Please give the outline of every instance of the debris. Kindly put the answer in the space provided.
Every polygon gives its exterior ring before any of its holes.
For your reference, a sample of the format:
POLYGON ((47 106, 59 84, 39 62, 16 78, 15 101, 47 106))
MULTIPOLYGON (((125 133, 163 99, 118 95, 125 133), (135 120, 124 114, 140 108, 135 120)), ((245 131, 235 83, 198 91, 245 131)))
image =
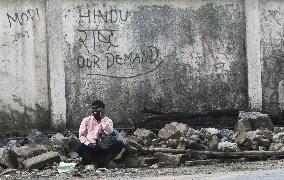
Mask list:
POLYGON ((284 143, 284 132, 282 132, 280 133, 274 134, 272 138, 272 141, 275 143, 284 143))
POLYGON ((1 174, 0 172, 0 177, 4 175, 10 174, 15 172, 18 170, 16 169, 7 169, 2 172, 0 170, 1 174))
POLYGON ((239 114, 239 118, 237 130, 240 132, 245 131, 249 131, 263 128, 266 129, 273 130, 274 128, 271 120, 268 114, 263 114, 259 112, 245 112, 241 111, 239 114))
POLYGON ((92 164, 90 165, 86 165, 84 171, 87 172, 94 171, 95 170, 95 166, 92 164))
POLYGON ((233 143, 226 141, 218 143, 218 150, 221 151, 226 151, 224 152, 233 151, 239 151, 239 149, 237 145, 237 143, 233 143))
POLYGON ((7 145, 7 146, 11 148, 11 149, 21 147, 21 144, 17 141, 19 140, 10 140, 7 145))
POLYGON ((184 154, 176 154, 160 153, 155 154, 159 157, 159 163, 162 163, 164 167, 165 165, 169 166, 176 166, 180 165, 186 161, 188 157, 188 155, 184 154))
POLYGON ((154 169, 157 169, 158 167, 157 163, 155 164, 154 164, 148 168, 154 169))
POLYGON ((27 138, 31 143, 36 144, 47 145, 51 145, 49 144, 49 140, 48 136, 42 133, 35 129, 36 130, 32 130, 28 135, 27 138))
POLYGON ((189 128, 185 136, 186 141, 187 145, 187 147, 188 147, 192 149, 199 149, 200 147, 200 142, 202 138, 201 135, 200 131, 194 130, 196 129, 189 128))
POLYGON ((151 140, 157 138, 157 135, 154 133, 152 131, 143 129, 144 128, 140 129, 138 128, 133 134, 138 137, 144 139, 151 140))
POLYGON ((246 160, 245 158, 242 158, 238 159, 212 159, 202 160, 186 161, 185 164, 187 166, 205 165, 207 165, 219 163, 225 163, 240 162, 245 162, 246 160))
POLYGON ((257 129, 256 131, 251 131, 247 132, 246 137, 246 142, 247 140, 246 146, 250 149, 256 150, 259 149, 259 146, 262 146, 267 148, 268 149, 272 141, 272 132, 268 130, 266 130, 260 129, 262 130, 257 129))
POLYGON ((72 159, 75 159, 79 157, 78 153, 76 152, 73 151, 69 152, 67 156, 72 159))
POLYGON ((26 145, 18 148, 14 148, 13 150, 19 159, 20 158, 26 159, 45 153, 46 151, 46 149, 40 146, 36 145, 26 145))
POLYGON ((98 168, 96 172, 107 172, 109 170, 106 168, 98 168))
POLYGON ((162 139, 167 140, 171 138, 172 139, 178 139, 183 135, 185 134, 188 128, 188 126, 187 125, 182 123, 173 122, 169 124, 164 125, 166 126, 160 130, 158 136, 162 139))
POLYGON ((284 144, 282 143, 271 143, 270 148, 269 146, 269 151, 284 151, 284 144))
POLYGON ((46 165, 51 164, 55 162, 59 163, 61 161, 58 152, 55 152, 51 151, 31 158, 30 158, 23 162, 24 168, 29 170, 34 169, 41 169, 45 167, 46 165))
POLYGON ((233 142, 234 141, 233 138, 234 131, 232 130, 226 129, 222 129, 220 130, 219 131, 219 132, 221 136, 221 140, 222 142, 226 141, 233 142))
POLYGON ((18 168, 18 164, 17 160, 16 155, 10 148, 7 148, 3 147, 5 148, 0 148, 0 165, 4 166, 6 168, 18 168))
POLYGON ((61 173, 69 173, 74 171, 76 164, 77 163, 70 163, 60 162, 57 168, 58 172, 61 173))

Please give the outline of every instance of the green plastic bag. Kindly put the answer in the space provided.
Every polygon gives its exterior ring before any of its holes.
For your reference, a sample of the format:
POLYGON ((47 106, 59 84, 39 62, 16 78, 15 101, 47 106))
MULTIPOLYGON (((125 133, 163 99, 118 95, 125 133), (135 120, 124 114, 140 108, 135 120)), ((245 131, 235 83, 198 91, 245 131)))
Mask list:
POLYGON ((60 162, 59 166, 57 168, 58 172, 61 173, 67 173, 71 172, 75 169, 76 163, 70 163, 60 162))

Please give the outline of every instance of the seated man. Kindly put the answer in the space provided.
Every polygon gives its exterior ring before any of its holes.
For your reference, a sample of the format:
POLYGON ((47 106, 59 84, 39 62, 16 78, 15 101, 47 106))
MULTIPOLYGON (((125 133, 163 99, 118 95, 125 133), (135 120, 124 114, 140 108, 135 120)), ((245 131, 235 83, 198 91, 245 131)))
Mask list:
POLYGON ((122 141, 117 140, 109 149, 103 150, 97 143, 98 136, 102 133, 111 134, 113 131, 113 124, 112 120, 105 116, 105 104, 99 100, 95 100, 92 104, 92 115, 85 118, 82 120, 79 131, 79 137, 81 144, 77 147, 77 152, 82 159, 81 165, 84 165, 96 163, 98 167, 102 167, 107 165, 111 160, 115 158, 118 153, 122 150, 124 145, 122 141))

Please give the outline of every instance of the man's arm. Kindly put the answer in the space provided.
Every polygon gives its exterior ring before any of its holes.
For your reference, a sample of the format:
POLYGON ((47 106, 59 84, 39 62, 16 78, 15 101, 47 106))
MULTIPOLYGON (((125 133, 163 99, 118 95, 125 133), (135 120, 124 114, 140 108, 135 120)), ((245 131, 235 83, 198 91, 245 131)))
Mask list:
POLYGON ((113 131, 113 123, 111 119, 107 118, 103 118, 102 121, 102 128, 106 134, 111 134, 113 131))
POLYGON ((88 146, 90 143, 87 139, 86 137, 87 133, 86 121, 86 117, 81 123, 79 130, 79 139, 81 143, 83 143, 88 146))

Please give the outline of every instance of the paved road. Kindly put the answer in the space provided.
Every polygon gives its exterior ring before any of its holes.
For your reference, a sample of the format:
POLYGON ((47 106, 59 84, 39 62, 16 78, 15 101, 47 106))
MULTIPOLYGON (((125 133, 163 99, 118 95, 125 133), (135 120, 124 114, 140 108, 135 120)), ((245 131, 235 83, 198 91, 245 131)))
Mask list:
POLYGON ((213 174, 209 175, 207 174, 191 175, 171 176, 153 177, 149 177, 141 178, 141 180, 191 180, 284 180, 284 169, 275 169, 273 170, 268 170, 248 171, 237 172, 223 173, 213 174))

